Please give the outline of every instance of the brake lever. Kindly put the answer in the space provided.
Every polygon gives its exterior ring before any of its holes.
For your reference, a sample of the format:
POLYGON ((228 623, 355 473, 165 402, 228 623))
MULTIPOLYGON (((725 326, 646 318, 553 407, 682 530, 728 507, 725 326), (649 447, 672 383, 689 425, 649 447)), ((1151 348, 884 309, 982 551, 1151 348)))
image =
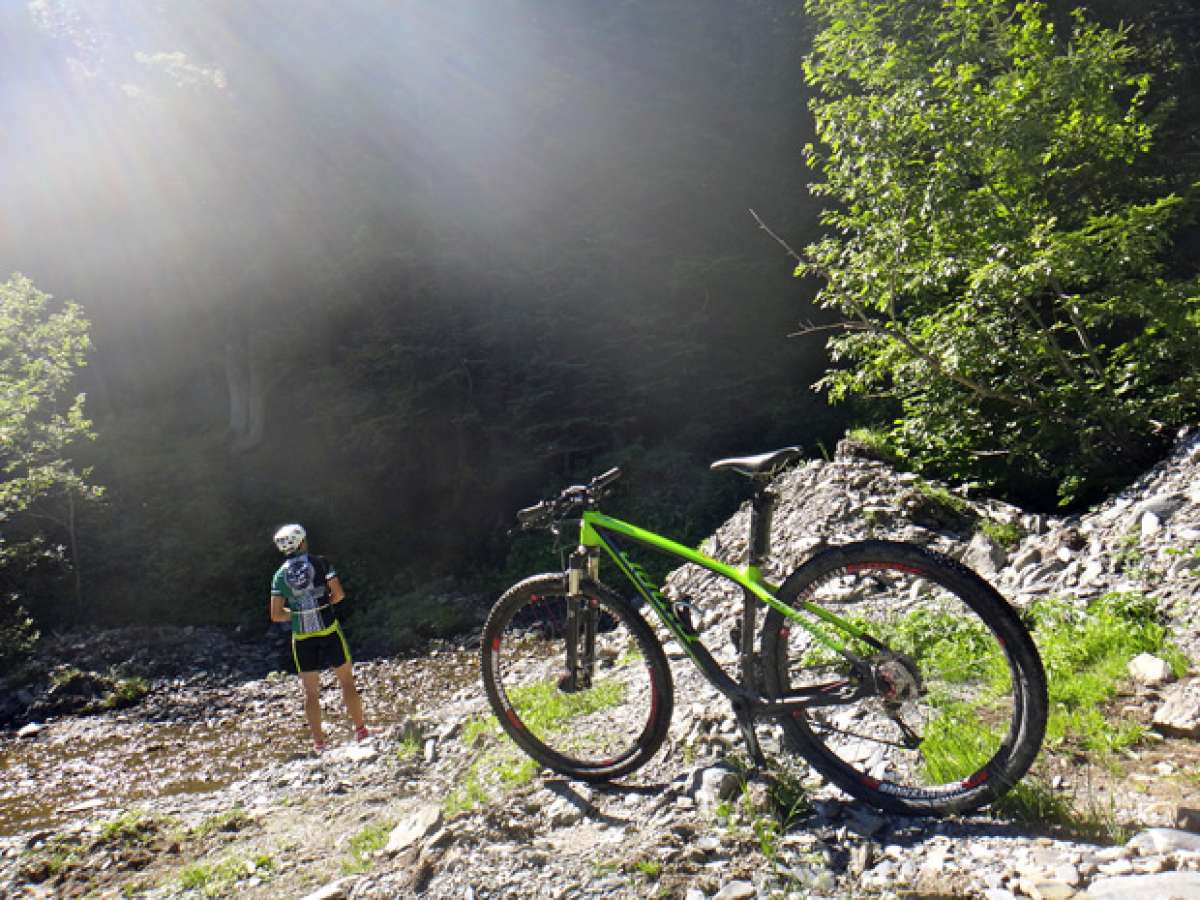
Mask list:
POLYGON ((587 499, 590 488, 585 485, 576 484, 565 489, 561 492, 559 500, 568 503, 580 503, 587 499))

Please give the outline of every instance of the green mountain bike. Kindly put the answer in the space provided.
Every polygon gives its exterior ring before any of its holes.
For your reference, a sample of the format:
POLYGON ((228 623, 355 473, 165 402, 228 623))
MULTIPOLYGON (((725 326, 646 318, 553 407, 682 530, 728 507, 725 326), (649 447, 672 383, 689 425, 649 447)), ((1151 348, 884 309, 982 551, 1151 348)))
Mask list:
POLYGON ((833 785, 880 809, 904 814, 941 815, 974 809, 1002 795, 1024 775, 1039 751, 1048 712, 1045 676, 1036 647, 1016 613, 984 579, 947 556, 911 544, 872 540, 821 550, 777 586, 764 580, 773 499, 769 481, 802 454, 794 446, 761 455, 717 461, 711 468, 738 472, 752 478, 748 561, 740 568, 598 511, 597 504, 621 473, 616 468, 517 514, 522 528, 547 528, 575 545, 562 571, 528 577, 505 592, 492 608, 482 635, 482 677, 490 703, 503 729, 528 755, 552 770, 585 781, 615 780, 645 764, 664 743, 673 711, 674 687, 664 647, 639 610, 646 605, 714 687, 728 698, 754 765, 767 765, 756 727, 769 727, 782 752, 798 754, 833 785), (669 599, 627 551, 638 546, 696 566, 739 587, 744 598, 740 624, 732 630, 739 677, 730 676, 703 641, 692 615, 704 600, 669 599), (636 592, 630 600, 600 582, 599 565, 606 555, 636 592))

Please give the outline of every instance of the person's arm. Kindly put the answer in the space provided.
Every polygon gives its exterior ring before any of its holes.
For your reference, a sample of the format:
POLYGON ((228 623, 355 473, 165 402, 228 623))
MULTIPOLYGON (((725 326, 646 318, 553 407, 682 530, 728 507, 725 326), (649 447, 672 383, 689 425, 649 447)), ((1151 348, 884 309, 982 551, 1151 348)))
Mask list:
POLYGON ((274 622, 290 622, 290 611, 285 608, 284 603, 284 598, 279 594, 271 594, 270 599, 270 619, 274 622))
POLYGON ((338 577, 334 575, 327 579, 327 583, 330 593, 330 599, 333 604, 340 604, 346 595, 338 577))

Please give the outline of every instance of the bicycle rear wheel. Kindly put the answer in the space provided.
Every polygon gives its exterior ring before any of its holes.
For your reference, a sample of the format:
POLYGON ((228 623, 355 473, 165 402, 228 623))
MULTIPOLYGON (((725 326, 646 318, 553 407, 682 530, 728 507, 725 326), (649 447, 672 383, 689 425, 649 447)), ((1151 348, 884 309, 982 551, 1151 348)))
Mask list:
POLYGON ((982 578, 948 557, 910 544, 869 541, 823 551, 800 567, 780 588, 779 599, 796 609, 802 600, 824 607, 866 635, 858 639, 824 627, 867 665, 857 669, 798 623, 772 609, 765 620, 762 646, 767 691, 776 698, 819 685, 844 699, 826 706, 813 705, 781 722, 792 746, 822 775, 848 793, 885 811, 921 815, 942 815, 974 809, 1001 796, 1025 774, 1039 750, 1045 729, 1047 701, 1044 671, 1034 643, 1012 608, 982 578), (845 701, 854 687, 861 696, 845 701))
POLYGON ((659 641, 637 611, 626 601, 600 584, 585 581, 582 598, 568 598, 562 573, 531 577, 510 588, 494 605, 483 631, 482 672, 487 696, 502 727, 525 752, 550 769, 589 782, 608 780, 632 772, 652 757, 666 737, 673 706, 673 689, 668 663, 659 641))

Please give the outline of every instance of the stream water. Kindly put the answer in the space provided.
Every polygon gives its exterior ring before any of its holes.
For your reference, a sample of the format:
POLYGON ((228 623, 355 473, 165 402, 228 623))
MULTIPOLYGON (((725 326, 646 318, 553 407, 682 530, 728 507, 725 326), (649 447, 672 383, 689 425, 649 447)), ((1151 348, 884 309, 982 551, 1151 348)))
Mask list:
MULTIPOLYGON (((302 712, 302 694, 296 676, 280 673, 254 680, 199 678, 154 683, 151 692, 137 707, 100 714, 51 720, 33 737, 0 736, 0 836, 47 829, 88 812, 123 809, 155 798, 220 790, 260 767, 310 753, 310 743, 302 712)), ((370 727, 382 730, 410 718, 416 697, 426 704, 441 691, 450 692, 479 679, 475 654, 457 651, 420 659, 356 663, 357 680, 370 727)), ((352 740, 334 678, 328 673, 323 680, 323 704, 327 737, 334 743, 352 740)))

